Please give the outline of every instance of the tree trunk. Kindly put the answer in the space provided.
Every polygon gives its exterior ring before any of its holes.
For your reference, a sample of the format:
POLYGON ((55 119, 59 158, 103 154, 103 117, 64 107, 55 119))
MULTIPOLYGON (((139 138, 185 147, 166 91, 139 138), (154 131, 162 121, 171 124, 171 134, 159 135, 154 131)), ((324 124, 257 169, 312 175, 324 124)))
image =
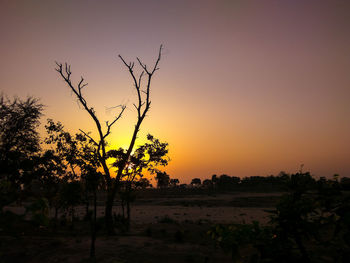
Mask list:
POLYGON ((130 196, 128 196, 126 201, 127 213, 126 228, 129 233, 130 230, 130 215, 131 211, 130 206, 130 196))
POLYGON ((125 217, 125 208, 124 203, 124 199, 122 196, 121 200, 122 214, 122 218, 124 221, 125 217))
POLYGON ((94 201, 94 209, 92 221, 91 226, 91 239, 90 254, 90 258, 95 258, 95 250, 96 232, 96 228, 97 210, 97 202, 96 191, 94 191, 93 198, 94 198, 93 203, 94 201))
POLYGON ((55 207, 55 216, 54 217, 56 223, 58 219, 58 209, 59 208, 55 207))
POLYGON ((74 229, 74 208, 72 205, 71 210, 71 227, 69 228, 74 229))
POLYGON ((107 193, 107 197, 105 211, 105 219, 107 234, 109 235, 113 235, 115 234, 113 222, 113 217, 112 212, 114 199, 115 195, 115 191, 112 191, 107 193))
POLYGON ((129 233, 130 230, 131 213, 130 201, 131 203, 131 190, 132 192, 131 186, 131 182, 128 182, 126 186, 126 203, 127 213, 126 224, 126 228, 129 233))
POLYGON ((58 218, 58 209, 56 206, 55 208, 54 223, 54 230, 55 232, 57 228, 58 218))
POLYGON ((86 216, 85 217, 87 221, 89 218, 89 197, 87 193, 86 194, 85 199, 86 197, 86 201, 85 206, 86 204, 85 208, 86 212, 86 216))

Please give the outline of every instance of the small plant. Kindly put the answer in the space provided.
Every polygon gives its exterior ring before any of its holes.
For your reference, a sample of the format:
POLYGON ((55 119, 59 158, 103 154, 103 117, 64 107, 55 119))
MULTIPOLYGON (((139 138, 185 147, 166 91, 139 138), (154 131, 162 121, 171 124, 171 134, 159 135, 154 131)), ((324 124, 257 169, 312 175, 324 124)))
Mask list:
POLYGON ((126 233, 128 229, 127 228, 127 219, 120 214, 115 214, 114 212, 114 225, 116 228, 117 229, 122 233, 126 233))
POLYGON ((252 243, 255 239, 256 241, 262 232, 258 222, 254 222, 253 224, 241 224, 243 225, 238 224, 225 226, 226 225, 217 225, 207 232, 211 237, 226 253, 230 253, 233 261, 235 262, 241 259, 240 248, 247 245, 252 243))
POLYGON ((26 207, 26 213, 30 213, 32 222, 36 225, 39 226, 48 226, 49 224, 49 219, 48 215, 49 207, 48 200, 44 198, 36 199, 33 203, 26 207))

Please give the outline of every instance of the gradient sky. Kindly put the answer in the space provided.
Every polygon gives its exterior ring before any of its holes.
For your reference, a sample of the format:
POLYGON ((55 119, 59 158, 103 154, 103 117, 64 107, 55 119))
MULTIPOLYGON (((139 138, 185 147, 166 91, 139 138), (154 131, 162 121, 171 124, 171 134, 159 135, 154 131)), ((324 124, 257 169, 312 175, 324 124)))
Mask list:
POLYGON ((112 146, 125 146, 129 142, 136 115, 132 105, 136 98, 128 72, 117 57, 119 53, 129 62, 138 56, 151 65, 157 55, 160 44, 164 44, 163 56, 152 86, 152 108, 142 127, 139 144, 148 132, 170 144, 170 156, 172 160, 166 170, 173 177, 188 183, 192 177, 208 178, 215 173, 242 177, 247 176, 276 174, 280 171, 296 172, 303 163, 305 169, 317 176, 331 176, 335 173, 350 177, 350 1, 345 1, 191 1, 187 0, 165 1, 68 1, 0 0, 0 55, 1 59, 0 91, 9 96, 24 97, 28 95, 40 98, 46 106, 42 123, 48 118, 61 121, 69 131, 75 132, 80 128, 86 131, 94 131, 94 126, 87 113, 80 109, 73 95, 54 69, 55 61, 71 63, 74 80, 84 77, 90 85, 85 89, 86 98, 102 120, 112 119, 114 113, 106 108, 125 103, 128 107, 123 118, 114 129, 110 139, 112 146))

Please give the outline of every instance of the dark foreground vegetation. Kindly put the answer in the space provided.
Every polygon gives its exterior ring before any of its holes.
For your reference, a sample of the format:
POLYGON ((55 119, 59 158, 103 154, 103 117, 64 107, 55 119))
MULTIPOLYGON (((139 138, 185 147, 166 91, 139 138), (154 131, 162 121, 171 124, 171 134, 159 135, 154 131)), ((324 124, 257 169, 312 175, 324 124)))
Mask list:
POLYGON ((263 226, 256 222, 240 225, 235 224, 229 225, 218 225, 212 228, 209 233, 225 251, 231 254, 233 261, 242 261, 241 251, 245 248, 249 248, 250 252, 245 262, 347 262, 350 255, 350 195, 347 183, 349 179, 345 178, 339 184, 337 177, 332 180, 321 179, 317 181, 312 178, 309 173, 300 173, 290 175, 286 181, 287 193, 283 195, 275 208, 270 211, 271 217, 269 224, 263 226))
MULTIPOLYGON (((259 221, 245 222, 230 217, 224 222, 216 222, 209 217, 187 220, 185 215, 168 214, 154 218, 152 222, 135 222, 127 223, 126 215, 114 214, 114 224, 117 231, 115 236, 109 236, 102 215, 97 218, 96 227, 97 240, 96 245, 96 256, 92 260, 89 255, 91 232, 91 208, 82 214, 74 213, 78 206, 85 205, 81 197, 76 196, 80 201, 71 206, 61 207, 57 219, 45 198, 30 198, 22 203, 26 208, 25 213, 14 213, 5 208, 1 213, 1 262, 187 262, 347 262, 349 254, 350 199, 348 180, 335 178, 331 180, 323 179, 315 180, 307 173, 284 175, 284 193, 274 195, 268 191, 257 196, 246 194, 242 196, 239 191, 214 189, 192 188, 135 189, 135 208, 147 204, 155 210, 157 206, 184 207, 189 210, 199 208, 206 211, 216 205, 222 209, 238 209, 244 207, 259 207, 270 213, 270 221, 261 223, 259 221), (230 195, 229 199, 221 198, 230 195)), ((58 198, 64 200, 67 193, 63 190, 58 198)), ((116 206, 121 206, 123 200, 119 197, 116 206)), ((101 191, 98 196, 98 204, 103 198, 101 191)), ((8 208, 19 207, 14 204, 8 208)), ((250 190, 254 191, 254 185, 250 190)), ((82 195, 82 191, 76 191, 82 195)))

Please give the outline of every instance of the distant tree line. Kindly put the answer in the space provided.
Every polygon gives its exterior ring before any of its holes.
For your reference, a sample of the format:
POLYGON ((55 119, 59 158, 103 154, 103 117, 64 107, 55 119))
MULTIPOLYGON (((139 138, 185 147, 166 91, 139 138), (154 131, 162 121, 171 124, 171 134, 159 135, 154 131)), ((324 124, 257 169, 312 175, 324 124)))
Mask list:
MULTIPOLYGON (((198 189, 218 191, 243 190, 247 189, 248 190, 279 190, 281 191, 286 190, 286 183, 290 180, 291 174, 281 171, 278 175, 260 176, 253 176, 240 178, 236 176, 231 176, 224 174, 217 176, 216 174, 212 175, 211 179, 205 179, 203 180, 197 177, 191 179, 190 184, 180 184, 180 179, 172 178, 165 172, 160 172, 156 174, 155 179, 157 183, 157 188, 164 189, 170 188, 175 189, 198 189)), ((340 188, 344 190, 350 190, 350 177, 341 177, 335 173, 333 176, 338 183, 340 188)), ((324 177, 320 177, 318 180, 313 177, 310 179, 314 186, 317 181, 327 181, 328 179, 324 177)), ((151 187, 151 184, 147 183, 142 189, 151 187)))
MULTIPOLYGON (((200 178, 192 178, 190 185, 185 187, 192 187, 206 189, 210 189, 220 191, 238 190, 251 189, 257 189, 286 190, 286 184, 290 179, 291 175, 287 173, 282 171, 276 176, 272 175, 268 176, 254 176, 246 177, 242 178, 225 174, 218 176, 216 174, 212 175, 211 179, 204 179, 202 182, 200 178)), ((348 190, 350 189, 350 177, 342 177, 341 179, 339 175, 335 174, 334 176, 337 180, 341 189, 348 190)), ((327 180, 324 176, 319 179, 321 181, 325 181, 327 180)), ((314 184, 317 179, 313 178, 311 180, 314 184)))

